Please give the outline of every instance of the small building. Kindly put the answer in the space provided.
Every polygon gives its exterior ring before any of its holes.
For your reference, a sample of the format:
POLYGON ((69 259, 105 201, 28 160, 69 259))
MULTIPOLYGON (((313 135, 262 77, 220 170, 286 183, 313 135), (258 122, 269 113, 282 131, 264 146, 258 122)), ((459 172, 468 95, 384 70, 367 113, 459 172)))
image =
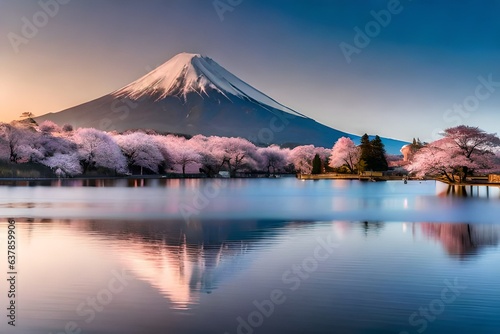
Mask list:
POLYGON ((400 151, 403 155, 403 161, 405 161, 405 162, 410 160, 412 151, 412 145, 410 144, 406 144, 408 145, 404 145, 400 150, 400 151))

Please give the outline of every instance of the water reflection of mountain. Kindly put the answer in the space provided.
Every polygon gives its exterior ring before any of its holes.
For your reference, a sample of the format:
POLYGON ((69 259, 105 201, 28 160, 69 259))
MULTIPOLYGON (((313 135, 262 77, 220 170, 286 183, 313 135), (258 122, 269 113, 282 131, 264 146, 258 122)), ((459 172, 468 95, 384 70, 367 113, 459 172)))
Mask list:
POLYGON ((224 221, 220 220, 214 221, 207 220, 201 221, 192 220, 188 222, 181 220, 153 221, 101 221, 92 220, 88 222, 88 229, 95 232, 115 238, 122 239, 138 238, 144 242, 163 241, 168 245, 178 246, 182 243, 186 244, 190 247, 196 247, 200 245, 211 246, 237 242, 243 242, 250 243, 259 241, 280 234, 285 227, 305 225, 307 223, 290 223, 279 221, 258 220, 254 221, 245 220, 240 222, 238 221, 224 221))
MULTIPOLYGON (((160 291, 160 293, 169 299, 176 308, 187 309, 198 302, 199 292, 210 293, 226 279, 250 266, 252 261, 251 251, 272 243, 272 239, 284 232, 285 222, 267 221, 245 221, 240 223, 232 221, 209 221, 184 223, 184 221, 129 221, 125 222, 107 221, 90 221, 84 224, 84 229, 105 238, 108 245, 128 270, 160 291)), ((298 224, 294 223, 286 226, 298 224)))
POLYGON ((499 244, 500 236, 500 226, 494 225, 457 224, 422 223, 421 226, 423 233, 428 236, 441 242, 443 246, 450 255, 458 256, 462 258, 478 253, 482 249, 489 246, 496 246, 499 244))

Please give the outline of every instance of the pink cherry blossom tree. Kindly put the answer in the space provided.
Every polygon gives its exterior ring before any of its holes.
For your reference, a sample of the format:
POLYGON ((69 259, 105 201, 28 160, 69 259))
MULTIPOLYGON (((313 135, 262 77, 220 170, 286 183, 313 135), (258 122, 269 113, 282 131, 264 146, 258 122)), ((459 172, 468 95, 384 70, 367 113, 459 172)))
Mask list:
POLYGON ((114 138, 127 160, 129 168, 131 168, 135 166, 140 167, 141 173, 143 173, 143 168, 146 168, 158 174, 158 169, 164 160, 161 152, 156 141, 150 135, 140 132, 135 132, 130 134, 114 136, 114 138))
POLYGON ((276 172, 284 171, 288 164, 288 158, 290 154, 290 149, 282 149, 276 145, 271 145, 270 147, 257 148, 257 153, 260 157, 259 162, 259 169, 266 171, 268 175, 278 173, 276 172))
POLYGON ((500 145, 500 140, 496 134, 488 133, 476 127, 462 125, 455 127, 446 129, 444 132, 444 136, 453 140, 458 147, 462 150, 464 155, 469 158, 475 154, 481 154, 485 152, 491 152, 500 145))
POLYGON ((43 132, 31 143, 42 155, 38 162, 51 168, 58 177, 70 177, 78 175, 83 172, 78 155, 78 149, 77 144, 72 141, 72 137, 57 131, 53 132, 47 131, 43 132), (53 136, 55 132, 58 136, 53 136))
POLYGON ((289 156, 290 162, 294 165, 296 172, 303 174, 310 174, 312 171, 312 161, 316 153, 315 147, 312 145, 304 145, 302 146, 298 146, 292 149, 289 156))
POLYGON ((316 147, 313 145, 305 145, 301 146, 298 146, 292 149, 289 155, 289 163, 293 164, 296 172, 303 174, 311 174, 312 170, 312 162, 316 154, 318 154, 323 162, 326 162, 330 156, 331 150, 321 147, 316 147))
POLYGON ((223 162, 225 162, 232 178, 239 172, 244 171, 249 171, 257 167, 257 159, 258 161, 257 149, 255 145, 246 139, 234 137, 226 138, 228 137, 218 137, 214 139, 214 143, 213 148, 220 153, 217 155, 222 156, 223 162))
POLYGON ((162 147, 168 152, 172 167, 176 166, 180 168, 184 177, 186 174, 186 168, 192 165, 198 164, 201 158, 201 156, 192 146, 189 141, 185 138, 180 136, 169 135, 167 136, 157 136, 157 140, 160 142, 162 147))
POLYGON ((38 127, 39 131, 43 133, 58 133, 62 132, 62 128, 60 126, 53 122, 48 120, 44 120, 38 127))
POLYGON ((38 143, 42 135, 34 129, 31 125, 19 122, 14 125, 12 124, 0 123, 0 143, 3 147, 0 149, 10 162, 18 163, 35 162, 39 162, 44 156, 44 148, 38 143))
POLYGON ((59 136, 60 135, 55 136, 49 132, 43 132, 31 140, 31 145, 42 153, 44 157, 50 157, 57 153, 68 154, 76 152, 78 146, 73 142, 71 137, 59 136))
POLYGON ((200 155, 199 164, 200 162, 200 171, 206 174, 207 176, 212 177, 219 173, 223 169, 229 171, 231 176, 235 176, 238 172, 245 171, 249 171, 257 168, 259 157, 257 153, 257 149, 254 144, 243 138, 232 138, 212 136, 208 137, 197 135, 192 138, 188 141, 189 145, 200 155))
POLYGON ((331 152, 331 156, 329 162, 329 166, 333 168, 338 168, 342 166, 346 166, 351 173, 355 173, 355 170, 360 158, 361 152, 358 146, 349 138, 345 137, 340 137, 334 145, 331 152))
POLYGON ((19 163, 35 162, 39 162, 44 158, 44 154, 39 150, 31 145, 27 142, 24 143, 20 145, 19 145, 17 149, 16 162, 19 163))
POLYGON ((0 123, 0 143, 4 148, 7 153, 8 159, 11 162, 17 163, 21 152, 21 147, 26 144, 28 134, 28 130, 5 123, 0 123))
POLYGON ((80 163, 79 157, 77 152, 73 152, 69 154, 64 154, 58 152, 52 156, 48 157, 41 161, 41 163, 53 169, 55 173, 58 177, 70 177, 78 175, 83 172, 82 167, 80 163))
POLYGON ((175 161, 180 167, 181 165, 182 175, 185 176, 186 174, 186 168, 187 166, 195 164, 199 162, 201 158, 200 154, 188 147, 186 147, 183 149, 178 151, 175 157, 175 161))
POLYGON ((200 155, 199 162, 199 171, 204 174, 208 177, 213 177, 219 173, 225 163, 223 156, 223 152, 219 150, 215 144, 218 137, 208 137, 201 135, 197 135, 188 140, 188 145, 196 152, 200 155))
POLYGON ((73 139, 77 147, 78 156, 84 173, 92 169, 99 167, 104 167, 114 170, 119 173, 125 173, 127 170, 127 162, 118 145, 109 134, 93 128, 80 128, 74 132, 73 139))
POLYGON ((172 170, 175 164, 172 147, 169 143, 168 136, 156 134, 150 135, 155 143, 160 152, 162 156, 162 161, 160 167, 164 173, 168 171, 168 170, 172 170))
POLYGON ((489 134, 475 127, 464 126, 460 126, 448 129, 443 133, 444 138, 431 143, 421 149, 416 153, 412 163, 408 168, 409 171, 414 173, 418 176, 435 176, 440 175, 446 178, 450 182, 465 182, 468 175, 476 173, 487 173, 499 169, 496 165, 494 152, 500 144, 500 139, 494 134, 489 134))
POLYGON ((430 177, 443 176, 450 182, 455 182, 457 178, 460 178, 460 168, 465 165, 469 167, 476 167, 470 160, 467 160, 462 154, 462 153, 449 138, 444 138, 431 143, 419 150, 415 155, 412 162, 408 167, 408 171, 415 174, 418 177, 432 176, 430 177))

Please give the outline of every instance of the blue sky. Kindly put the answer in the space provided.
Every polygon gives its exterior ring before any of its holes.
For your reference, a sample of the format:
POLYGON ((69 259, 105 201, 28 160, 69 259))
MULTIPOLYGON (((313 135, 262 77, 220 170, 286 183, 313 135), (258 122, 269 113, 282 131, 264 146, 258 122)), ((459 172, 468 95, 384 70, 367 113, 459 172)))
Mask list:
POLYGON ((500 21, 497 17, 500 10, 500 1, 486 1, 374 0, 354 1, 350 0, 312 1, 258 0, 59 0, 57 14, 44 16, 41 3, 54 5, 56 0, 0 0, 0 121, 15 119, 22 111, 31 111, 37 115, 61 110, 104 95, 136 79, 180 52, 200 53, 210 57, 242 79, 280 102, 325 124, 355 134, 371 133, 406 140, 416 137, 431 141, 439 130, 462 123, 481 127, 490 132, 500 132, 500 21), (26 37, 23 33, 24 22, 34 23, 38 19, 37 32, 26 37), (369 45, 356 45, 356 27, 369 37, 369 45), (349 45, 357 49, 348 62, 340 46, 349 45), (373 13, 379 13, 387 22, 377 23, 373 13), (226 9, 217 11, 214 4, 226 9))

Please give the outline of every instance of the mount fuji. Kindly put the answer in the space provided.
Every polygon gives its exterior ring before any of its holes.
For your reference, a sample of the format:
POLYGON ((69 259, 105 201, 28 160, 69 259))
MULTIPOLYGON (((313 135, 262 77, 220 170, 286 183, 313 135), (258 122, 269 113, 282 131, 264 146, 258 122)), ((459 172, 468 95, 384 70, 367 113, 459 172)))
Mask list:
MULTIPOLYGON (((70 124, 76 127, 91 127, 107 131, 123 131, 133 129, 152 129, 158 132, 188 135, 212 135, 230 137, 244 137, 257 144, 301 145, 310 144, 317 146, 330 147, 342 136, 347 136, 358 142, 360 136, 353 135, 325 126, 304 115, 285 106, 241 80, 211 59, 197 54, 181 53, 141 78, 109 94, 83 104, 59 112, 46 114, 35 118, 38 122, 50 120, 61 125, 70 124)), ((396 153, 406 142, 383 138, 388 153, 396 153)))

